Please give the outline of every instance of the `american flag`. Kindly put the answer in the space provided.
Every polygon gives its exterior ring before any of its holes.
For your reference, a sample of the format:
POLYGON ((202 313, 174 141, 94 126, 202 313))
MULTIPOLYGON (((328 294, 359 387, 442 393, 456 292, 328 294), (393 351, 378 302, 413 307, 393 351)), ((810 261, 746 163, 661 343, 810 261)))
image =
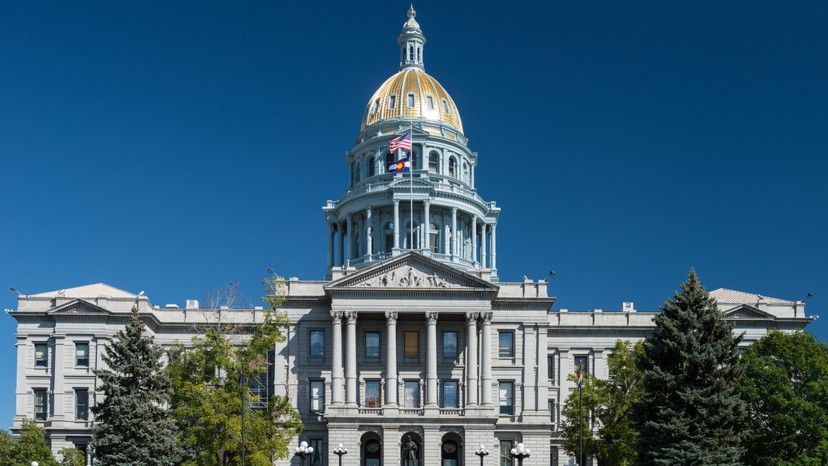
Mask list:
POLYGON ((410 129, 407 132, 400 136, 390 141, 390 151, 394 152, 399 149, 411 151, 412 147, 412 133, 410 129))

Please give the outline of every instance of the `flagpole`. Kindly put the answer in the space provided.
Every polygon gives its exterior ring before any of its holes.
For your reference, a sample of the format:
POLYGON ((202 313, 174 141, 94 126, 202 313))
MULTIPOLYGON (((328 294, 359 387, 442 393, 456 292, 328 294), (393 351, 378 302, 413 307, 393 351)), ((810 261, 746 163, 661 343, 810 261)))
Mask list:
POLYGON ((413 145, 413 122, 410 123, 411 141, 411 146, 409 158, 410 170, 410 234, 410 238, 409 249, 413 250, 413 185, 413 172, 414 168, 413 145))
POLYGON ((579 419, 580 443, 579 462, 579 466, 583 466, 583 418, 582 393, 581 387, 582 383, 581 375, 579 375, 578 391, 579 393, 579 412, 580 410, 579 419))

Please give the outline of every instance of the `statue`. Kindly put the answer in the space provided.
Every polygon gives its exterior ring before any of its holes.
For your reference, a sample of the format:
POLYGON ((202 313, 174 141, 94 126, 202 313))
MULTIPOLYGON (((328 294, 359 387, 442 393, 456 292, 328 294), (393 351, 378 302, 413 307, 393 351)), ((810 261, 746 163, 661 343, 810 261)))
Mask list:
POLYGON ((418 459, 418 448, 415 442, 411 438, 410 436, 407 436, 405 441, 403 445, 403 466, 419 466, 418 459))

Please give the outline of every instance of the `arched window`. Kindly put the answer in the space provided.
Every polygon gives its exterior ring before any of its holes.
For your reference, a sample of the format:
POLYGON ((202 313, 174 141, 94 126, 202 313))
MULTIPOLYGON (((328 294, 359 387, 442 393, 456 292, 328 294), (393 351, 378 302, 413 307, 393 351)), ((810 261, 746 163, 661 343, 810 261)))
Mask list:
POLYGON ((361 177, 360 168, 360 164, 358 160, 354 165, 354 179, 353 184, 355 184, 359 182, 361 177))
POLYGON ((392 152, 388 152, 385 157, 385 166, 383 170, 383 172, 388 172, 388 167, 389 167, 395 162, 394 158, 394 154, 392 152))
POLYGON ((430 224, 430 229, 428 233, 429 235, 429 244, 430 248, 433 253, 439 253, 439 232, 440 230, 437 224, 430 224))
POLYGON ((384 227, 385 245, 384 251, 387 253, 391 253, 393 248, 393 241, 394 227, 393 223, 388 222, 390 223, 386 223, 384 227))
POLYGON ((439 159, 440 157, 438 151, 431 151, 429 154, 429 172, 434 173, 439 173, 439 159))
POLYGON ((363 464, 366 466, 381 466, 382 450, 380 442, 374 439, 366 441, 363 445, 363 464))
POLYGON ((369 157, 368 160, 368 176, 371 177, 375 175, 376 161, 374 157, 369 157))
POLYGON ((413 61, 414 59, 414 49, 413 45, 409 45, 409 61, 413 61))
POLYGON ((464 160, 463 165, 463 181, 468 182, 466 183, 470 182, 469 173, 469 166, 464 160))
POLYGON ((442 443, 441 450, 441 460, 442 458, 441 466, 458 466, 459 452, 459 448, 457 442, 451 440, 447 440, 442 443))
POLYGON ((454 157, 450 157, 449 162, 449 176, 455 177, 456 175, 456 160, 454 157))
POLYGON ((420 162, 420 157, 418 151, 412 148, 412 150, 410 154, 410 166, 412 170, 414 170, 422 168, 422 167, 417 164, 420 162))

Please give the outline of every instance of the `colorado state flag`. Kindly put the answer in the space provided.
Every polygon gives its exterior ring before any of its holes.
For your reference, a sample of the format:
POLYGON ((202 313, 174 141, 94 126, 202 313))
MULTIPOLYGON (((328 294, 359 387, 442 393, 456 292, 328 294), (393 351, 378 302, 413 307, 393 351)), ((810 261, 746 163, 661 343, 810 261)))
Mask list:
POLYGON ((389 173, 406 173, 410 172, 410 160, 407 156, 397 161, 396 163, 389 165, 388 170, 389 173))

